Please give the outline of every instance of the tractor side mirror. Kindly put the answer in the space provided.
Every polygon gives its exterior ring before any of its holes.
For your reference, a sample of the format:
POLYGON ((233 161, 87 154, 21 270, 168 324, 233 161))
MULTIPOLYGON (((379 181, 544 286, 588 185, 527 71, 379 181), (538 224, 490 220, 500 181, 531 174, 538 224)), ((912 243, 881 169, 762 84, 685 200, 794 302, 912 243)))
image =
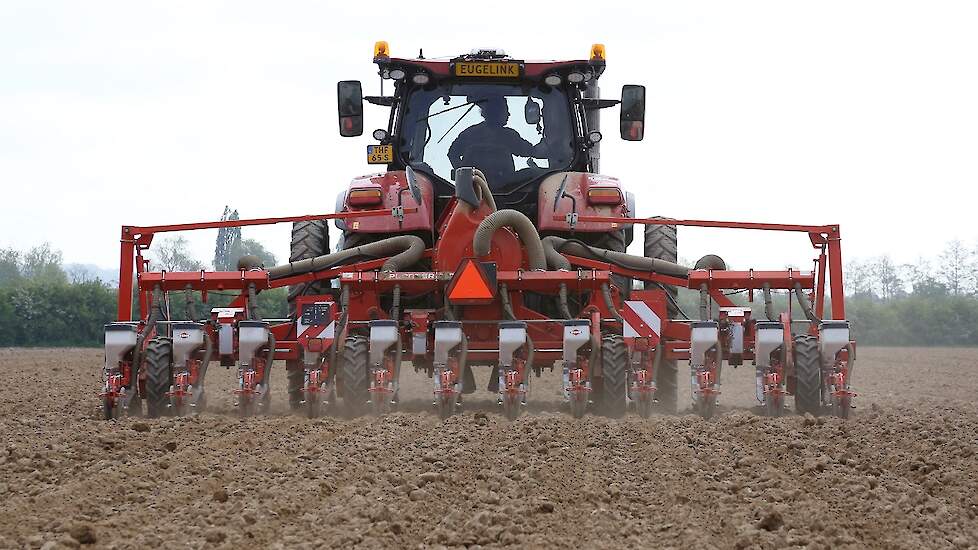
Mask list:
POLYGON ((644 136, 645 98, 645 87, 640 85, 624 85, 622 88, 622 96, 620 107, 620 125, 621 139, 629 141, 641 141, 644 136))
POLYGON ((524 115, 525 121, 528 125, 535 126, 541 121, 541 110, 539 104, 535 102, 532 98, 528 96, 524 109, 524 115))
POLYGON ((344 137, 360 136, 363 132, 363 101, 361 83, 357 81, 339 81, 337 87, 338 109, 340 135, 344 137))

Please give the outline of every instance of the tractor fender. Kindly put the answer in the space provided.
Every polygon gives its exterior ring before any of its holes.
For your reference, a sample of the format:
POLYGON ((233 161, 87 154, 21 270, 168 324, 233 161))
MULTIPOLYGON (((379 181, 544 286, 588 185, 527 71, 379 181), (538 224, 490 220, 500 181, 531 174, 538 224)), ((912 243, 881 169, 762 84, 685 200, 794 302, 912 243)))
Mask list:
POLYGON ((354 179, 343 193, 337 197, 336 212, 350 212, 385 209, 391 209, 400 206, 413 212, 405 212, 402 220, 392 216, 378 216, 352 217, 336 221, 336 226, 346 233, 362 233, 383 234, 413 232, 411 233, 431 233, 434 223, 434 188, 430 179, 423 174, 416 172, 416 179, 422 195, 421 205, 416 203, 409 189, 405 171, 390 171, 385 173, 362 176, 354 179), (380 189, 381 195, 380 202, 368 205, 349 205, 350 191, 364 188, 380 189))
MULTIPOLYGON (((631 208, 627 204, 627 196, 622 190, 618 179, 603 175, 580 172, 560 172, 547 177, 540 184, 538 194, 538 227, 541 232, 558 232, 565 233, 572 230, 565 217, 573 212, 575 205, 578 216, 627 217, 631 215, 631 208), (621 194, 621 200, 616 204, 588 204, 588 191, 595 187, 618 189, 621 194)), ((577 222, 572 231, 590 233, 601 233, 625 229, 626 225, 610 222, 577 222)))

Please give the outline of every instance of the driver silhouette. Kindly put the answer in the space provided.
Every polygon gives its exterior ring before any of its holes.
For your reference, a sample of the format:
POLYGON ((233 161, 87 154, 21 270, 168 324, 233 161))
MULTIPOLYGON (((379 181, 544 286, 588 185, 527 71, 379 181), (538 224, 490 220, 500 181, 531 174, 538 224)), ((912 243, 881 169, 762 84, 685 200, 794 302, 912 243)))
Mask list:
POLYGON ((463 130, 450 146, 448 152, 448 157, 454 169, 464 166, 470 166, 480 169, 486 176, 491 186, 494 181, 507 180, 515 173, 514 156, 537 158, 546 158, 546 148, 543 141, 536 145, 529 143, 516 130, 506 126, 510 115, 505 96, 492 95, 477 99, 471 99, 470 102, 477 103, 484 120, 463 130))

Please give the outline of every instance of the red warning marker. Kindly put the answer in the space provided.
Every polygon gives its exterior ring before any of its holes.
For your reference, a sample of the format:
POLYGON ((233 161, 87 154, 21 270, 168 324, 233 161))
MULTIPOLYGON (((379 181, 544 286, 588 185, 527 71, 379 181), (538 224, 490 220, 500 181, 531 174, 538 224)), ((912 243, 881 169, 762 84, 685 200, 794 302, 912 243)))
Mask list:
POLYGON ((448 289, 448 299, 454 303, 482 303, 493 300, 495 294, 495 283, 489 279, 479 263, 471 259, 465 259, 453 278, 448 289))

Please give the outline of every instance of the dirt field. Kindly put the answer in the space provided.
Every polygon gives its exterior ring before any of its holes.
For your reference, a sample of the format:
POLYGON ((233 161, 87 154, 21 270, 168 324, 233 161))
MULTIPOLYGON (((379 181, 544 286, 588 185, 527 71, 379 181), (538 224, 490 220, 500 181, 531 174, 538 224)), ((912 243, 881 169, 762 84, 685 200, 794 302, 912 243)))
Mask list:
MULTIPOLYGON (((504 421, 484 392, 467 401, 464 414, 442 423, 428 410, 429 380, 408 373, 401 412, 380 418, 310 420, 286 414, 283 372, 277 372, 276 415, 240 421, 232 413, 232 372, 212 366, 208 388, 213 412, 191 419, 98 421, 100 350, 0 350, 0 548, 77 548, 80 541, 106 548, 496 547, 661 548, 974 548, 978 543, 978 350, 862 349, 856 367, 857 409, 849 422, 797 417, 766 419, 752 414, 752 368, 724 369, 723 414, 709 422, 690 415, 642 420, 632 414, 617 422, 589 416, 579 422, 559 412, 556 373, 534 380, 531 412, 512 424, 504 421)), ((488 372, 476 373, 483 387, 488 372)))

